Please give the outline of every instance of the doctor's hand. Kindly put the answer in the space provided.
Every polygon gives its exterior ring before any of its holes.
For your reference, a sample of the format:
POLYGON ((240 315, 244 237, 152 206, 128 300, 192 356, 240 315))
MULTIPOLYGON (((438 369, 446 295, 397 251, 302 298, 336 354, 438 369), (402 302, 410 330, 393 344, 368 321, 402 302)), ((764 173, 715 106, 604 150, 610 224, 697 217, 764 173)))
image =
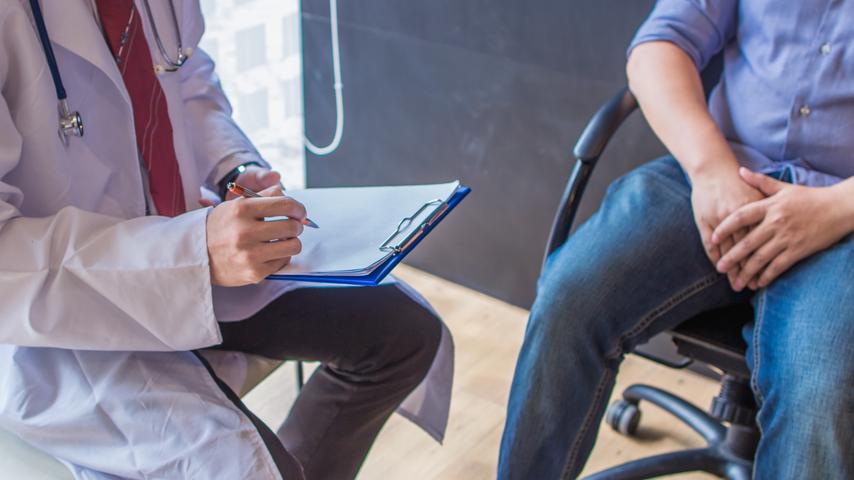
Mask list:
POLYGON ((743 265, 732 288, 738 291, 746 287, 754 290, 765 287, 799 261, 838 242, 853 229, 850 211, 850 195, 836 187, 808 187, 789 184, 741 167, 740 174, 745 181, 767 195, 765 199, 745 205, 728 216, 714 231, 711 239, 717 244, 737 230, 750 229, 750 233, 741 240, 717 262, 717 269, 721 272, 731 272, 740 261, 743 265))
MULTIPOLYGON (((279 172, 255 165, 250 165, 246 167, 245 171, 236 178, 235 182, 256 192, 259 192, 268 188, 281 185, 281 175, 279 172)), ((233 192, 227 192, 225 200, 231 200, 237 197, 233 192)))
MULTIPOLYGON (((255 192, 259 192, 266 189, 274 186, 278 186, 283 190, 284 188, 281 183, 281 173, 255 165, 249 165, 242 174, 235 178, 235 182, 250 189, 255 192)), ((202 197, 199 201, 199 205, 203 207, 211 207, 219 204, 223 201, 216 192, 203 189, 203 193, 202 197)), ((237 198, 237 195, 231 192, 226 192, 226 196, 225 200, 231 200, 237 198)))
POLYGON ((257 283, 287 265, 293 256, 301 252, 301 243, 298 237, 303 232, 303 225, 298 221, 306 217, 306 210, 300 202, 284 196, 278 185, 259 192, 266 198, 239 198, 224 202, 212 209, 207 218, 207 242, 212 283, 221 286, 240 286, 257 283), (265 222, 264 217, 287 216, 290 220, 265 222))

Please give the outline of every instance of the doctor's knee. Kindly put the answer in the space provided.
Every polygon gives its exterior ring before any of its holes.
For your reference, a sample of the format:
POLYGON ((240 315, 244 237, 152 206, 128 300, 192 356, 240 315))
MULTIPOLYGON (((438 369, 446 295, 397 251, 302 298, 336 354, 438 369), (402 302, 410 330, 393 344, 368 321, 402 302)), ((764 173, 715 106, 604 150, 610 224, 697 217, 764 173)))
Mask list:
POLYGON ((347 373, 366 377, 371 381, 381 383, 395 383, 407 388, 412 388, 421 382, 431 368, 442 338, 442 322, 431 310, 407 298, 407 302, 397 302, 393 315, 381 315, 389 320, 381 322, 375 338, 359 358, 337 364, 336 369, 347 373))

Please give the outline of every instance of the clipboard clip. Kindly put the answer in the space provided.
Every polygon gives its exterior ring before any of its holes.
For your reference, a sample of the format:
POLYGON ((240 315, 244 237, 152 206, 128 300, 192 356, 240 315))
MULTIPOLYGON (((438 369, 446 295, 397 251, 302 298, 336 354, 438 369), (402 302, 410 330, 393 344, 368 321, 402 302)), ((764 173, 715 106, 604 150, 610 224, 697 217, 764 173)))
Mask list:
POLYGON ((415 241, 419 238, 426 228, 447 209, 447 201, 440 199, 436 199, 425 202, 413 215, 404 218, 399 223, 395 231, 380 245, 379 250, 385 252, 399 253, 405 250, 415 241), (400 236, 411 226, 412 222, 421 216, 425 210, 437 205, 441 205, 416 228, 414 229, 396 245, 391 244, 395 239, 400 236))

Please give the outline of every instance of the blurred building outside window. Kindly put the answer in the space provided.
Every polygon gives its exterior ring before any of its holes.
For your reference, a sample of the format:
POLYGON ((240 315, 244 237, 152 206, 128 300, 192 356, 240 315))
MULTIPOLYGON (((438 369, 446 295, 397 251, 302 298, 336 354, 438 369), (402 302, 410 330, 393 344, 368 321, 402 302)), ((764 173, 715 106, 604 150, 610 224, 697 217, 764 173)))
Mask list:
POLYGON ((202 0, 201 5, 205 16, 206 30, 200 45, 216 62, 216 68, 224 88, 234 108, 235 119, 268 162, 283 174, 284 184, 289 188, 302 188, 305 184, 305 172, 303 140, 300 5, 298 0, 202 0))

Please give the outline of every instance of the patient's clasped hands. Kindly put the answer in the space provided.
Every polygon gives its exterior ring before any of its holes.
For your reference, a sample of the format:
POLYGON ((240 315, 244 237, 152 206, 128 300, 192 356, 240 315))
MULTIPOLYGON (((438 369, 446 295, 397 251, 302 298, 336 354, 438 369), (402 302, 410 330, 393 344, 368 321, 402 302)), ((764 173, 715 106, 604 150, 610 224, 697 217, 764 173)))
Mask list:
POLYGON ((837 243, 854 229, 853 202, 841 183, 831 187, 809 187, 789 184, 741 167, 739 173, 744 182, 762 193, 766 198, 746 204, 729 215, 716 227, 712 235, 713 245, 720 245, 738 232, 750 231, 742 238, 715 263, 721 273, 737 272, 732 287, 739 292, 746 286, 754 290, 765 287, 798 262, 837 243))
POLYGON ((747 287, 753 290, 765 287, 799 261, 836 243, 854 230, 854 204, 842 184, 831 187, 809 187, 790 184, 740 167, 737 173, 728 168, 722 168, 715 172, 706 172, 693 178, 692 203, 695 218, 705 250, 719 272, 726 274, 733 290, 740 291, 747 287))
MULTIPOLYGON (((765 198, 760 191, 739 178, 736 168, 731 167, 736 164, 733 157, 732 162, 705 162, 703 170, 694 172, 691 176, 692 184, 692 207, 695 222, 698 228, 704 248, 710 260, 715 264, 737 243, 747 234, 746 229, 736 229, 725 237, 721 236, 720 241, 712 242, 712 235, 716 227, 731 214, 746 205, 765 198)), ((737 264, 726 272, 730 283, 734 285, 737 278, 739 265, 737 264)))

